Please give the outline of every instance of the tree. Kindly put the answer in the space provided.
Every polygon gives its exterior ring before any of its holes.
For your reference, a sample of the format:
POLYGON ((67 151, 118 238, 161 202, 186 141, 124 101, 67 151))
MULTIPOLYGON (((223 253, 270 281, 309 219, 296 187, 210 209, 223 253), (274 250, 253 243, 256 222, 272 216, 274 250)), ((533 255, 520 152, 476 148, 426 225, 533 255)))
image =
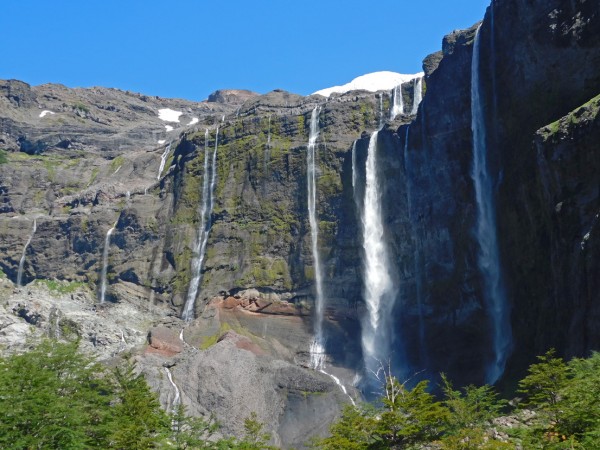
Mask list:
POLYGON ((575 358, 568 363, 568 382, 561 391, 561 400, 560 404, 562 411, 558 428, 558 432, 562 435, 568 436, 573 435, 582 442, 584 448, 592 448, 600 443, 600 353, 594 352, 589 359, 575 358))
POLYGON ((346 405, 343 410, 340 418, 330 426, 330 436, 323 439, 317 439, 313 442, 313 446, 327 450, 364 450, 370 448, 369 446, 375 442, 373 432, 377 419, 377 411, 371 404, 363 404, 355 406, 351 405, 346 405))
POLYGON ((562 358, 555 358, 555 349, 551 349, 544 355, 536 357, 541 362, 530 365, 527 376, 519 382, 519 388, 518 392, 525 394, 526 398, 524 404, 527 406, 533 406, 540 407, 549 413, 553 420, 558 420, 560 396, 561 390, 565 387, 568 369, 562 358))
POLYGON ((450 413, 448 417, 449 433, 466 428, 476 428, 489 422, 500 414, 501 410, 506 406, 507 401, 498 399, 498 395, 491 386, 487 385, 478 387, 471 385, 465 387, 459 390, 455 390, 450 382, 444 374, 442 374, 442 387, 445 398, 444 403, 450 413))
POLYGON ((384 395, 379 399, 380 407, 362 405, 357 407, 348 406, 344 410, 341 418, 330 427, 331 436, 315 442, 315 446, 326 449, 348 449, 355 450, 370 449, 409 448, 418 444, 433 441, 441 436, 446 425, 448 410, 427 391, 428 381, 420 381, 413 389, 407 388, 406 383, 400 383, 390 372, 382 367, 376 375, 381 375, 384 395))
POLYGON ((0 420, 0 448, 107 448, 107 426, 110 410, 110 384, 105 378, 103 368, 92 359, 77 353, 77 343, 60 344, 52 341, 46 341, 28 353, 0 359, 0 409, 3 413, 0 420))
POLYGON ((111 418, 111 427, 112 431, 110 437, 111 445, 117 448, 132 449, 144 449, 153 448, 169 434, 170 428, 170 418, 161 407, 156 394, 152 392, 141 374, 136 374, 133 366, 129 364, 123 368, 117 367, 114 371, 116 401, 111 418))
POLYGON ((444 397, 444 405, 449 409, 446 434, 440 441, 441 449, 446 450, 474 450, 478 449, 493 450, 513 447, 512 445, 492 439, 486 431, 492 419, 498 416, 500 412, 506 405, 507 401, 498 399, 498 395, 491 386, 486 385, 478 387, 470 385, 456 391, 445 375, 441 374, 444 397))

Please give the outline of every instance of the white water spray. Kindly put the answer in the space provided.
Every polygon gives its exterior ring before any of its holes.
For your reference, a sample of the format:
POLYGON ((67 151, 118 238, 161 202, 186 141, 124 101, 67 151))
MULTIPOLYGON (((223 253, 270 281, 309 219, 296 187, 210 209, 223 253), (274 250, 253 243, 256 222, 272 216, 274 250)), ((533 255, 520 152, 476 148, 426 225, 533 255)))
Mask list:
POLYGON ((417 114, 419 106, 422 100, 422 83, 423 77, 413 79, 413 103, 411 111, 411 116, 417 114))
POLYGON ((175 393, 173 400, 170 403, 167 408, 167 413, 171 411, 175 411, 176 409, 180 404, 180 393, 179 389, 175 383, 173 379, 172 374, 169 368, 165 367, 164 368, 166 373, 169 381, 175 393))
POLYGON ((394 120, 398 115, 403 114, 404 110, 404 106, 403 101, 401 85, 397 85, 392 91, 392 107, 390 113, 390 120, 394 120))
POLYGON ((485 117, 481 95, 482 88, 479 80, 480 36, 480 26, 476 31, 473 49, 471 72, 471 103, 473 146, 473 166, 471 175, 474 182, 477 210, 476 236, 479 244, 478 263, 484 282, 484 303, 492 325, 492 341, 494 356, 493 360, 486 369, 486 384, 494 384, 503 373, 512 344, 512 334, 508 308, 501 271, 496 223, 495 202, 493 188, 493 180, 488 169, 487 159, 485 117))
POLYGON ((169 154, 171 149, 172 142, 169 142, 161 156, 161 160, 158 172, 157 179, 160 180, 163 171, 169 154))
POLYGON ((20 287, 22 286, 22 278, 27 249, 30 244, 35 233, 37 228, 37 223, 35 218, 33 221, 32 233, 29 236, 23 249, 18 268, 17 277, 17 286, 20 287))
POLYGON ((109 229, 107 233, 105 238, 105 242, 103 252, 103 257, 101 275, 101 279, 100 296, 99 300, 101 304, 105 302, 105 297, 107 285, 106 284, 108 259, 108 255, 110 243, 110 238, 117 224, 116 221, 112 228, 109 229))
POLYGON ((205 132, 205 151, 201 210, 200 225, 194 250, 194 255, 191 262, 191 268, 192 278, 189 285, 188 293, 182 314, 182 320, 189 321, 193 319, 195 302, 197 296, 202 274, 201 273, 203 264, 205 257, 208 238, 211 226, 211 217, 214 199, 213 198, 216 179, 216 159, 218 147, 219 126, 216 131, 214 151, 213 149, 212 158, 209 157, 210 150, 208 146, 208 138, 209 134, 208 129, 205 132), (208 164, 210 159, 213 164, 208 164))
POLYGON ((393 286, 384 235, 381 200, 377 172, 377 145, 378 131, 374 131, 370 138, 366 163, 366 178, 362 217, 364 261, 364 296, 369 316, 363 319, 362 344, 364 361, 367 371, 376 372, 378 365, 389 358, 389 344, 391 336, 391 329, 389 320, 394 301, 393 286))

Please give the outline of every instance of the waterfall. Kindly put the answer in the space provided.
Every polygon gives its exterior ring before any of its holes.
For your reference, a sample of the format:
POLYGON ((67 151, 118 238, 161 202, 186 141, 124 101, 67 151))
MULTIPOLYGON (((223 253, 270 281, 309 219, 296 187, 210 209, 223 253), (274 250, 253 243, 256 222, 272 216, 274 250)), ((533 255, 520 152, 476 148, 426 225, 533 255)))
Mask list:
POLYGON ((355 199, 356 197, 357 173, 356 164, 357 164, 356 159, 356 145, 357 141, 356 140, 353 142, 352 149, 352 156, 351 154, 352 160, 351 159, 352 165, 352 186, 355 199))
POLYGON ((213 206, 213 201, 214 189, 216 178, 216 159, 218 147, 219 126, 216 130, 215 144, 211 159, 209 155, 210 151, 208 144, 209 131, 206 128, 205 135, 205 144, 204 167, 202 193, 202 202, 199 227, 194 252, 191 263, 191 268, 192 278, 189 285, 188 293, 182 314, 182 319, 186 321, 192 320, 194 316, 194 307, 201 279, 201 272, 204 260, 209 233, 212 224, 211 217, 213 206))
POLYGON ((30 244, 35 233, 37 228, 37 223, 35 218, 33 224, 32 231, 28 238, 24 247, 22 253, 19 263, 17 275, 17 286, 20 287, 22 286, 22 278, 27 249, 30 244))
POLYGON ((163 171, 169 154, 171 149, 172 142, 169 142, 161 156, 161 160, 158 172, 157 179, 160 180, 163 171))
POLYGON ((487 164, 485 114, 483 110, 482 89, 479 77, 480 39, 480 26, 476 31, 473 49, 471 72, 471 105, 473 144, 473 158, 472 177, 474 184, 477 210, 476 235, 479 246, 478 259, 478 265, 484 281, 483 294, 485 307, 491 323, 492 330, 493 360, 486 369, 486 383, 492 384, 498 380, 504 371, 507 359, 511 349, 512 335, 508 308, 501 271, 496 224, 495 202, 493 188, 493 179, 489 172, 487 164))
POLYGON ((271 154, 270 150, 271 148, 271 114, 268 117, 268 128, 267 141, 265 146, 263 162, 264 181, 263 186, 263 193, 266 194, 266 182, 268 174, 268 165, 270 160, 271 154))
POLYGON ((307 178, 308 206, 309 220, 311 232, 311 244, 314 272, 316 301, 315 302, 315 327, 314 331, 315 335, 310 347, 311 368, 318 369, 323 367, 325 359, 325 348, 323 332, 324 298, 323 299, 322 276, 320 258, 318 251, 318 224, 316 214, 316 178, 315 157, 316 143, 319 133, 319 120, 320 107, 318 106, 313 109, 311 115, 309 137, 307 148, 307 178))
POLYGON ((100 296, 99 300, 101 304, 105 302, 106 285, 107 271, 108 259, 108 255, 110 243, 110 238, 115 228, 116 228, 117 222, 116 221, 114 225, 108 231, 106 235, 105 240, 103 252, 103 257, 101 275, 101 281, 100 296))
POLYGON ((378 368, 380 363, 385 363, 389 355, 389 345, 391 338, 391 329, 389 321, 394 299, 393 286, 384 235, 382 216, 381 196, 377 174, 377 145, 378 131, 374 131, 370 138, 366 163, 366 179, 362 215, 364 262, 364 294, 368 315, 363 319, 362 342, 364 363, 368 372, 375 372, 378 368))
POLYGON ((392 98, 392 107, 390 113, 390 120, 394 120, 398 115, 403 114, 404 110, 404 106, 403 102, 401 85, 398 85, 393 89, 391 94, 392 98))
POLYGON ((380 93, 379 98, 379 118, 378 127, 380 130, 383 126, 384 122, 383 101, 383 93, 380 93))
POLYGON ((167 414, 171 411, 176 411, 176 409, 180 404, 180 393, 179 389, 173 380, 172 374, 169 368, 165 367, 164 368, 169 382, 173 388, 175 395, 173 399, 167 407, 167 414))
POLYGON ((421 77, 413 79, 413 102, 412 109, 410 114, 413 115, 417 114, 419 106, 422 100, 422 82, 423 78, 421 77))

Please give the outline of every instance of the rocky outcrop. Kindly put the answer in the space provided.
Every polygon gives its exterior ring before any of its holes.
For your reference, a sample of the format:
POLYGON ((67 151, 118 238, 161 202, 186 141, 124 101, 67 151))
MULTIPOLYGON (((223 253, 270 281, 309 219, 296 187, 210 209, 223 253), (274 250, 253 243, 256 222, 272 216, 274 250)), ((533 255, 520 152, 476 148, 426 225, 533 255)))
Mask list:
POLYGON ((246 90, 232 89, 227 89, 225 90, 218 90, 210 94, 207 100, 209 102, 223 103, 240 105, 252 98, 258 96, 258 94, 254 92, 246 90))
POLYGON ((216 415, 221 425, 221 432, 227 435, 244 435, 244 420, 254 412, 273 437, 273 444, 284 448, 304 446, 309 436, 324 435, 328 425, 339 413, 340 404, 347 402, 347 398, 331 379, 321 373, 305 369, 286 361, 266 356, 259 344, 253 342, 256 338, 249 339, 229 330, 211 347, 203 351, 188 349, 177 358, 168 362, 153 354, 137 357, 137 363, 146 375, 151 385, 161 392, 161 401, 168 406, 175 396, 174 389, 161 369, 161 364, 169 364, 173 382, 181 394, 181 400, 190 413, 203 416, 216 415))

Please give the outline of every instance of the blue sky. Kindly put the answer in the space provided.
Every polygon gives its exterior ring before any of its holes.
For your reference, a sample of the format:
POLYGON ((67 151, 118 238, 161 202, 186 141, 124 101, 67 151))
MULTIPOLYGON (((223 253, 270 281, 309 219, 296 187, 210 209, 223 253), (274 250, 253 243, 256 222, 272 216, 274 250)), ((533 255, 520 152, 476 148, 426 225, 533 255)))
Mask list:
POLYGON ((0 23, 2 34, 2 54, 0 58, 0 79, 15 78, 35 85, 48 82, 61 83, 71 87, 108 86, 154 95, 201 100, 218 88, 244 88, 263 93, 279 88, 305 95, 322 88, 345 83, 357 76, 381 70, 409 73, 420 72, 423 56, 440 49, 442 37, 454 29, 467 28, 482 18, 490 0, 384 0, 378 1, 278 0, 173 0, 169 1, 141 0, 10 0, 3 2, 0 23))

